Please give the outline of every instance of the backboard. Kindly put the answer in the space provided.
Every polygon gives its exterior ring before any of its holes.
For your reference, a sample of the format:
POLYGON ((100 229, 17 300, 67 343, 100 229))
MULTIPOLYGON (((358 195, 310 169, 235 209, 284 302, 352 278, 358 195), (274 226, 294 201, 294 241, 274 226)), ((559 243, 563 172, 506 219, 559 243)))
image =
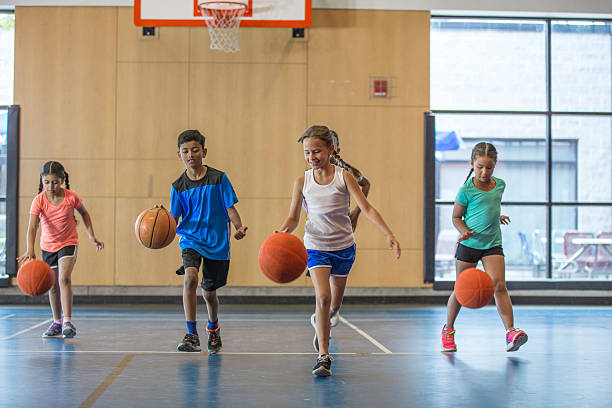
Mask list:
MULTIPOLYGON (((265 27, 309 27, 311 23, 311 0, 233 0, 244 2, 248 7, 245 14, 241 20, 240 26, 265 27)), ((205 23, 197 4, 207 0, 134 0, 134 23, 138 26, 204 26, 205 23)))

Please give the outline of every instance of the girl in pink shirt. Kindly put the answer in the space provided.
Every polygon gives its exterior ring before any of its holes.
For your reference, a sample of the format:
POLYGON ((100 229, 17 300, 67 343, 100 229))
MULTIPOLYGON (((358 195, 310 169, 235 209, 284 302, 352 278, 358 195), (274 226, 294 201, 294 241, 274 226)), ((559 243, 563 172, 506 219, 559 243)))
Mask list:
POLYGON ((76 228, 75 209, 80 213, 89 236, 90 241, 100 250, 104 248, 104 244, 95 237, 90 215, 83 205, 79 196, 74 192, 70 190, 68 174, 60 163, 55 161, 49 161, 43 165, 40 176, 39 193, 34 199, 31 206, 27 236, 27 249, 25 254, 16 260, 20 263, 35 259, 35 239, 39 223, 41 227, 40 247, 42 251, 43 259, 51 268, 55 275, 55 281, 49 293, 49 299, 54 321, 48 329, 43 333, 43 337, 58 337, 71 338, 76 335, 76 330, 71 321, 72 300, 71 274, 76 261, 78 244, 78 234, 76 228), (64 183, 66 188, 61 188, 64 183))

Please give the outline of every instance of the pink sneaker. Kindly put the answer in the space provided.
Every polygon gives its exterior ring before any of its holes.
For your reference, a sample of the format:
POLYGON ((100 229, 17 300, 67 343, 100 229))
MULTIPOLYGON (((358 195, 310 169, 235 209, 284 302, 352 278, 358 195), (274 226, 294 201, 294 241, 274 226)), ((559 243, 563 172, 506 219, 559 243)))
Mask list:
POLYGON ((456 352, 457 348, 454 339, 455 330, 452 328, 446 328, 445 324, 442 331, 442 352, 456 352))
POLYGON ((512 327, 507 330, 506 336, 506 342, 507 352, 517 351, 521 346, 527 342, 528 338, 527 334, 522 330, 512 327))

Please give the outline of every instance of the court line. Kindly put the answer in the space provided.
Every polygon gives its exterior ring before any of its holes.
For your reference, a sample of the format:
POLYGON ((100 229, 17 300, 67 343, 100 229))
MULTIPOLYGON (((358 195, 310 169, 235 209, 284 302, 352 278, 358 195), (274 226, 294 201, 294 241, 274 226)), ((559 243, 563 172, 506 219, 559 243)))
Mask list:
POLYGON ((6 340, 17 336, 24 333, 51 322, 54 319, 50 318, 49 318, 37 324, 25 329, 18 332, 12 335, 6 337, 0 338, 0 340, 6 340))
MULTIPOLYGON (((125 350, 47 350, 11 350, 5 354, 89 354, 116 354, 139 355, 162 355, 167 354, 188 355, 209 354, 205 351, 199 353, 196 352, 190 353, 175 351, 152 351, 141 350, 137 351, 125 350)), ((266 356, 275 355, 281 356, 286 355, 318 355, 314 352, 219 352, 218 355, 242 355, 246 356, 251 355, 262 355, 266 356)), ((340 353, 331 353, 334 355, 361 355, 365 353, 349 352, 344 352, 340 353)))
POLYGON ((15 314, 11 314, 7 315, 0 317, 0 320, 3 320, 17 315, 15 314))
POLYGON ((364 337, 386 354, 392 354, 392 352, 387 348, 375 339, 369 335, 364 331, 352 323, 342 316, 339 316, 339 320, 341 321, 348 326, 364 337))
POLYGON ((124 357, 121 361, 96 389, 87 397, 83 403, 79 405, 79 408, 87 408, 91 407, 106 390, 114 381, 116 378, 134 358, 133 354, 124 357))

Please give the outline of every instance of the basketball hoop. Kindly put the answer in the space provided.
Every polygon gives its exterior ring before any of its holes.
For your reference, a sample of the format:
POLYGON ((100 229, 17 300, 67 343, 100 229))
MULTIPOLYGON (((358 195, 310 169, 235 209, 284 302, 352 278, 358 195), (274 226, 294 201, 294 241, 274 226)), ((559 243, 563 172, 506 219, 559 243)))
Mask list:
POLYGON ((231 1, 211 1, 198 4, 198 6, 205 20, 208 30, 211 42, 210 48, 214 50, 219 50, 233 53, 239 51, 238 30, 240 24, 241 18, 247 10, 247 5, 243 3, 231 1))

